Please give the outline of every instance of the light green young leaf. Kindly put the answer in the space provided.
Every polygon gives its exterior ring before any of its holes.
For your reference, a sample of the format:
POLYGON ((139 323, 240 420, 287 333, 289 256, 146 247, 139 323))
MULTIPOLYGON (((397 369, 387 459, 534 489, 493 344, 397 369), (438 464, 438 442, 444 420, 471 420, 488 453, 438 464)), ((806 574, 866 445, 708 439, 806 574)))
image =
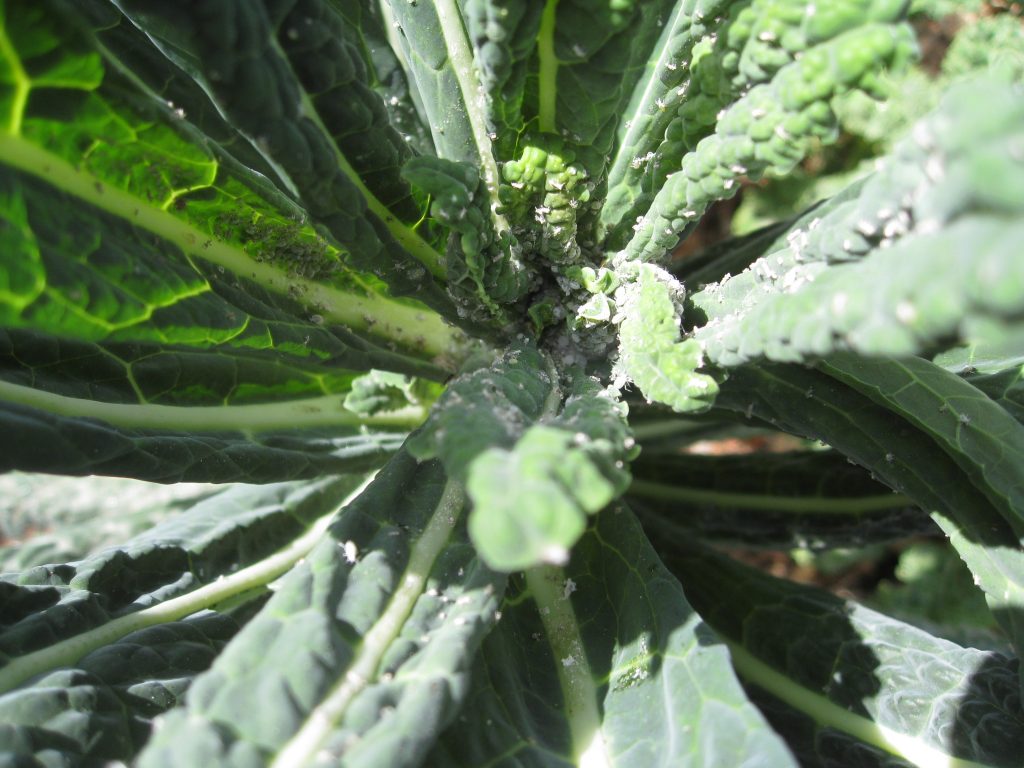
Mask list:
MULTIPOLYGON (((479 455, 470 466, 466 490, 475 505, 469 519, 470 535, 480 554, 491 567, 509 572, 531 567, 539 563, 563 563, 586 528, 588 515, 595 514, 620 495, 629 486, 629 473, 620 464, 629 451, 623 448, 629 433, 624 423, 615 438, 620 445, 580 432, 571 432, 563 419, 557 418, 548 425, 543 423, 530 427, 511 450, 492 448, 479 455)), ((588 397, 603 398, 603 394, 591 393, 588 397)))
POLYGON ((503 185, 499 191, 508 217, 520 225, 516 230, 525 251, 534 251, 557 271, 581 264, 585 255, 583 244, 588 242, 589 233, 581 232, 580 219, 591 199, 594 183, 572 143, 558 136, 543 134, 522 139, 515 156, 502 166, 503 185))
POLYGON ((622 766, 795 766, 786 748, 748 702, 733 676, 725 649, 689 606, 677 581, 664 569, 629 509, 619 506, 604 510, 576 548, 569 564, 564 568, 543 567, 512 579, 499 623, 485 641, 474 671, 472 692, 466 706, 425 762, 439 768, 493 764, 512 759, 519 765, 566 768, 579 765, 622 766))
POLYGON ((678 412, 691 412, 707 409, 719 389, 716 380, 707 374, 696 372, 703 366, 703 355, 699 345, 692 339, 680 340, 680 307, 683 296, 681 287, 668 275, 652 265, 640 265, 636 280, 621 287, 615 294, 620 320, 619 331, 619 355, 616 367, 617 375, 634 383, 648 400, 668 405, 678 412))
POLYGON ((428 406, 440 395, 443 390, 440 384, 412 378, 388 371, 372 370, 353 381, 352 388, 344 401, 345 408, 360 415, 371 417, 391 413, 405 413, 428 406))
POLYGON ((980 15, 957 34, 942 61, 942 75, 952 78, 961 77, 985 70, 1002 75, 1010 82, 1019 82, 1024 73, 1024 32, 1011 15, 986 16, 980 15))
POLYGON ((495 570, 511 572, 547 562, 561 564, 586 527, 587 516, 596 513, 627 489, 630 476, 624 464, 635 455, 634 443, 625 420, 626 410, 614 391, 605 390, 595 380, 575 370, 569 372, 566 393, 550 368, 550 358, 531 347, 521 347, 489 366, 454 380, 423 428, 409 443, 411 453, 422 459, 440 457, 450 475, 465 482, 473 507, 469 517, 469 535, 484 561, 495 570))
POLYGON ((468 691, 469 666, 475 649, 493 623, 505 580, 483 567, 469 545, 460 520, 463 504, 460 486, 447 481, 438 462, 418 463, 402 452, 385 468, 366 492, 344 510, 314 550, 278 584, 270 601, 246 626, 191 689, 186 706, 167 715, 140 758, 139 765, 247 765, 253 760, 281 767, 342 760, 349 766, 418 765, 440 730, 448 724, 468 691), (255 694, 262 706, 250 706, 255 694))

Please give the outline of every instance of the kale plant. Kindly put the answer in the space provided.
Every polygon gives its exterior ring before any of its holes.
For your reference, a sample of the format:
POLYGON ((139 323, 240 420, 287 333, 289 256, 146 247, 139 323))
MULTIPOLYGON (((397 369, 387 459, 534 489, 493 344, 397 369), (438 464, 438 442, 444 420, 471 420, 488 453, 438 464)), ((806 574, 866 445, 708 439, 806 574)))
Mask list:
POLYGON ((784 176, 840 132, 835 105, 852 93, 885 100, 917 49, 901 0, 3 0, 0 18, 0 469, 76 477, 7 476, 7 533, 50 526, 49 539, 5 552, 0 589, 0 761, 3 765, 278 766, 1015 766, 1024 752, 1018 655, 1024 641, 1024 257, 1024 95, 1013 67, 957 80, 866 177, 806 211, 677 261, 671 255, 711 206, 761 178, 784 176), (722 544, 819 550, 945 533, 1002 630, 1004 651, 971 648, 822 590, 772 578, 722 555, 722 544), (787 452, 711 456, 694 450, 703 441, 783 432, 798 436, 787 452))

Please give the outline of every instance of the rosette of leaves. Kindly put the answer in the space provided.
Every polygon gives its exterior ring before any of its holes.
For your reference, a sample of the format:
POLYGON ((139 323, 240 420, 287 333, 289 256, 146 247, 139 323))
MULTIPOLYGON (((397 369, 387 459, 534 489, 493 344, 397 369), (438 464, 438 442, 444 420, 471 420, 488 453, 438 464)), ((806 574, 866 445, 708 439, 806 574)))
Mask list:
POLYGON ((673 265, 669 254, 711 204, 763 175, 784 175, 837 132, 836 99, 851 92, 886 97, 884 71, 904 66, 915 50, 901 2, 869 1, 394 0, 3 0, 0 20, 0 469, 129 478, 62 503, 85 478, 41 492, 38 476, 11 485, 3 535, 18 544, 0 581, 0 754, 14 765, 658 766, 1017 765, 1023 731, 1016 657, 959 646, 892 617, 741 569, 709 548, 720 541, 818 549, 945 532, 1016 651, 1024 638, 1024 438, 1021 369, 1024 102, 1010 70, 952 91, 866 179, 811 210, 673 265), (811 437, 790 455, 694 457, 698 441, 749 435, 752 429, 811 437), (194 483, 175 496, 153 483, 194 483))

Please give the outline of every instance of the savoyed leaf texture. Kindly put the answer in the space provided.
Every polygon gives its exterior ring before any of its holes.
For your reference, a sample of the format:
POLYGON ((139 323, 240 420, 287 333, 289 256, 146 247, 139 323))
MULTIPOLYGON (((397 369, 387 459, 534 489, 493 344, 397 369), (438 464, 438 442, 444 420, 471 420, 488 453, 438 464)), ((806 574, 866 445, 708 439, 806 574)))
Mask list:
POLYGON ((780 270, 787 270, 797 263, 797 254, 789 249, 790 240, 798 236, 794 232, 809 231, 813 222, 826 216, 836 209, 848 210, 852 201, 857 199, 866 180, 862 179, 851 184, 833 196, 816 204, 788 219, 768 225, 742 236, 728 238, 703 249, 691 257, 668 266, 681 281, 695 289, 689 294, 686 304, 687 325, 696 327, 716 318, 736 311, 736 305, 747 306, 757 302, 761 293, 768 293, 768 289, 752 290, 753 286, 768 276, 765 270, 747 269, 763 258, 780 270))
POLYGON ((6 691, 31 677, 74 662, 83 656, 134 631, 185 617, 252 591, 261 591, 311 550, 344 499, 359 487, 361 477, 353 476, 303 483, 237 487, 216 495, 116 547, 112 547, 75 563, 37 566, 22 573, 5 574, 0 582, 4 621, 0 635, 0 691, 6 691))
POLYGON ((350 29, 358 31, 358 49, 367 68, 369 85, 382 98, 392 126, 415 153, 435 154, 430 133, 430 129, 425 117, 423 101, 418 91, 413 87, 400 53, 392 48, 389 33, 390 20, 383 5, 369 0, 350 2, 343 0, 331 0, 331 4, 348 22, 350 29))
POLYGON ((704 323, 694 332, 711 361, 727 366, 761 358, 784 362, 807 360, 841 349, 872 355, 904 355, 930 351, 951 338, 994 341, 1019 335, 1021 284, 1015 247, 1024 179, 1024 167, 1015 148, 1021 137, 1021 109, 1011 86, 977 79, 952 89, 935 113, 920 121, 878 172, 856 189, 856 198, 834 201, 804 217, 786 232, 786 242, 767 240, 764 252, 733 280, 726 276, 689 298, 704 323), (999 183, 988 183, 989 169, 999 167, 999 183))
POLYGON ((660 259, 675 245, 683 231, 715 200, 733 196, 741 174, 758 180, 764 173, 786 174, 807 154, 812 140, 835 140, 837 132, 836 119, 829 104, 833 96, 851 89, 877 90, 878 70, 887 66, 897 66, 909 56, 914 44, 907 28, 886 24, 868 24, 848 31, 812 49, 782 69, 770 82, 754 87, 724 111, 713 132, 682 159, 682 169, 668 177, 624 250, 629 258, 650 261, 660 259))
POLYGON ((985 648, 1024 648, 1024 445, 1021 98, 1018 36, 999 31, 997 51, 978 51, 1014 9, 867 0, 0 0, 0 473, 0 626, 0 764, 16 766, 582 766, 1009 768, 1023 751, 1019 661, 933 637, 969 615, 985 648), (867 602, 908 622, 737 566, 704 546, 820 550, 881 544, 890 560, 863 564, 867 602), (943 574, 924 584, 923 551, 960 575, 944 599, 965 604, 943 615, 943 574), (933 40, 917 65, 917 36, 938 27, 956 37, 942 66, 933 40), (960 71, 991 71, 951 87, 960 71))
POLYGON ((490 0, 469 0, 462 4, 467 35, 472 46, 481 86, 486 94, 486 126, 493 133, 497 151, 503 156, 511 156, 514 151, 514 141, 520 129, 527 121, 523 113, 526 82, 544 8, 541 3, 521 2, 494 2, 490 0))
POLYGON ((725 648, 687 603, 677 582, 658 560, 629 509, 620 505, 604 510, 574 550, 571 562, 563 568, 546 566, 511 579, 500 621, 485 641, 474 671, 473 687, 467 706, 425 762, 439 766, 502 764, 529 766, 603 765, 608 766, 794 766, 789 753, 747 701, 733 676, 725 648))
MULTIPOLYGON (((779 70, 803 54, 821 59, 825 43, 839 34, 868 22, 893 22, 904 12, 900 2, 856 2, 827 7, 775 0, 757 0, 745 4, 710 1, 678 3, 649 59, 641 89, 638 84, 630 104, 631 121, 627 122, 609 173, 608 199, 600 214, 602 225, 610 229, 609 245, 620 249, 630 237, 637 218, 643 216, 668 177, 680 169, 684 155, 696 148, 700 140, 712 133, 727 107, 752 87, 770 82, 779 70)), ((783 126, 791 137, 797 120, 783 126)))
POLYGON ((70 668, 57 670, 39 677, 31 685, 0 696, 0 748, 5 760, 18 765, 48 765, 58 753, 66 764, 97 764, 131 760, 150 736, 153 717, 180 704, 195 675, 205 670, 252 611, 248 605, 230 612, 205 611, 187 619, 140 630, 87 655, 70 668))
POLYGON ((622 247, 631 233, 636 216, 646 210, 665 177, 676 169, 683 146, 668 140, 667 135, 680 121, 679 110, 683 104, 689 103, 699 80, 692 77, 700 60, 695 51, 717 39, 726 40, 728 35, 716 36, 723 25, 724 12, 730 4, 719 0, 677 3, 664 26, 657 44, 653 47, 642 76, 635 88, 629 104, 630 121, 621 127, 614 158, 609 163, 607 200, 600 213, 601 227, 609 232, 609 241, 613 247, 622 247))
POLYGON ((585 531, 588 516, 598 512, 628 488, 629 474, 624 463, 635 454, 635 443, 625 421, 626 409, 614 389, 603 389, 594 379, 573 370, 564 389, 549 358, 530 346, 514 350, 488 368, 477 370, 453 381, 422 431, 409 441, 412 453, 422 459, 439 457, 453 478, 464 479, 473 507, 469 517, 469 534, 485 562, 497 570, 511 572, 544 563, 563 564, 571 547, 585 531))
POLYGON ((453 331, 428 309, 390 299, 377 280, 344 267, 344 255, 309 223, 308 212, 245 165, 253 147, 228 127, 203 92, 113 8, 88 2, 65 19, 55 12, 14 2, 8 10, 3 65, 10 98, 2 106, 7 129, 0 143, 0 218, 3 222, 0 367, 3 424, 26 438, 22 445, 5 444, 2 467, 76 474, 121 474, 161 481, 270 481, 378 466, 396 447, 395 438, 365 430, 385 422, 403 432, 423 418, 416 408, 398 417, 362 418, 342 405, 354 378, 374 366, 437 379, 451 360, 425 361, 445 349, 453 331), (399 329, 419 326, 415 340, 399 329), (175 81, 193 85, 168 90, 175 81))
POLYGON ((145 0, 119 3, 133 21, 160 43, 162 49, 201 82, 232 122, 277 166, 315 221, 344 247, 357 267, 376 273, 400 293, 413 294, 441 311, 450 307, 442 291, 428 275, 440 272, 437 254, 409 225, 419 216, 403 205, 409 193, 397 174, 406 148, 400 134, 391 128, 378 96, 369 88, 366 68, 343 16, 329 3, 318 0, 291 2, 196 4, 174 7, 145 0), (223 27, 237 30, 232 47, 223 46, 220 38, 223 27))
POLYGON ((192 688, 186 708, 167 715, 139 760, 141 766, 178 765, 184 761, 207 765, 247 765, 254 761, 284 766, 342 762, 347 765, 418 765, 438 732, 450 721, 468 689, 469 659, 495 618, 505 579, 483 567, 466 539, 462 516, 463 498, 459 486, 447 481, 438 461, 418 464, 403 451, 388 465, 358 501, 344 509, 317 547, 275 587, 272 597, 192 688), (255 690, 263 705, 250 706, 255 690))
POLYGON ((793 277, 796 290, 769 298, 747 313, 701 329, 695 334, 712 362, 730 366, 764 357, 777 362, 799 362, 842 349, 869 355, 909 355, 933 349, 941 339, 954 338, 966 341, 987 337, 996 339, 1015 331, 1022 308, 1020 301, 1024 285, 1015 248, 1022 232, 1020 225, 1001 218, 976 216, 951 225, 938 234, 916 236, 849 266, 838 266, 819 273, 793 277), (889 275, 902 287, 881 291, 872 288, 889 275), (985 255, 978 257, 975 247, 985 255))
POLYGON ((714 378, 697 370, 703 366, 704 357, 699 344, 692 339, 680 339, 680 308, 683 296, 658 267, 645 264, 639 266, 635 283, 624 285, 616 294, 620 316, 618 372, 620 376, 635 383, 646 398, 669 406, 678 413, 705 410, 718 392, 718 385, 714 378))
MULTIPOLYGON (((330 322, 333 311, 351 316, 335 318, 349 326, 366 328, 357 315, 387 315, 367 305, 384 299, 357 275, 339 267, 340 256, 308 222, 309 214, 238 163, 222 162, 217 143, 208 139, 181 113, 159 96, 124 79, 114 62, 107 66, 90 38, 53 13, 15 3, 8 15, 5 78, 13 97, 5 102, 6 131, 2 154, 3 162, 42 178, 62 192, 168 241, 193 259, 272 288, 274 293, 304 297, 306 306, 325 305, 318 314, 330 322), (330 285, 318 285, 330 275, 343 294, 332 299, 330 285), (75 99, 59 101, 69 91, 75 99)), ((23 261, 9 279, 19 294, 28 293, 12 305, 18 313, 40 289, 38 258, 23 261)), ((10 215, 21 216, 25 206, 14 198, 9 201, 10 215)), ((90 295, 84 291, 70 303, 81 306, 90 295)), ((376 325, 376 332, 388 335, 385 327, 376 325)), ((24 229, 16 219, 14 231, 24 229)), ((20 248, 33 247, 28 239, 20 248)))

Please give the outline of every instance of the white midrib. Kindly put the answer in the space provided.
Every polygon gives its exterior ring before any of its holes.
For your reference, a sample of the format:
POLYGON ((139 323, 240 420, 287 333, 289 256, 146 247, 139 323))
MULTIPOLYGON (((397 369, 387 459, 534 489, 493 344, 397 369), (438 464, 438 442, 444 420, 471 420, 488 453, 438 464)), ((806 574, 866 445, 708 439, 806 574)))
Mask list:
POLYGON ((564 714, 568 723, 573 747, 573 757, 579 768, 611 768, 612 762, 601 728, 601 716, 599 706, 599 689, 593 678, 574 611, 564 588, 566 575, 560 567, 541 566, 525 572, 527 587, 537 606, 554 657, 563 698, 564 714))
MULTIPOLYGON (((525 571, 528 592, 537 606, 555 661, 559 682, 563 695, 564 714, 568 723, 573 749, 573 756, 579 768, 611 768, 612 764, 601 728, 601 715, 599 705, 599 689, 593 678, 575 613, 565 591, 566 575, 561 567, 543 565, 525 571)), ((545 364, 553 386, 545 400, 538 423, 544 423, 556 415, 562 403, 562 392, 557 383, 560 377, 549 358, 545 364)))
POLYGON ((122 617, 34 652, 19 657, 0 669, 0 693, 10 690, 26 680, 44 672, 73 664, 92 651, 121 639, 130 633, 152 626, 178 620, 252 589, 269 583, 286 572, 297 562, 307 555, 322 538, 338 510, 353 500, 363 491, 373 478, 373 473, 329 513, 316 520, 304 534, 265 559, 188 593, 122 617))
POLYGON ((435 510, 422 534, 413 547, 402 579, 381 616, 364 636, 350 667, 322 702, 312 710, 297 733, 281 748, 271 764, 272 768, 290 768, 311 763, 313 758, 344 716, 353 699, 375 679, 381 661, 398 636, 422 593, 433 565, 449 540, 464 504, 463 490, 459 483, 449 480, 435 510))

